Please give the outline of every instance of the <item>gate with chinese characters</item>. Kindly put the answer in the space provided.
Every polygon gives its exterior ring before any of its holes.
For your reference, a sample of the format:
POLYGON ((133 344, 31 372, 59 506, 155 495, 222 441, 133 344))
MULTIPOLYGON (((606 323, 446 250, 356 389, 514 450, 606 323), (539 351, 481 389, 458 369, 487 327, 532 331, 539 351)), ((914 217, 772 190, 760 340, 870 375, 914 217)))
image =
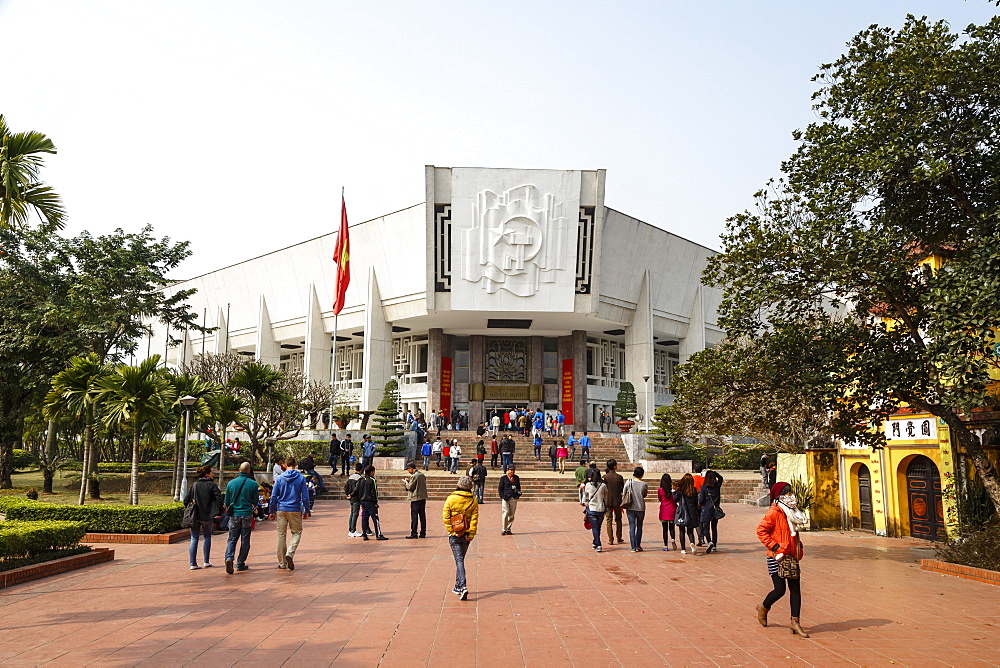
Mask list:
POLYGON ((911 536, 928 540, 943 540, 945 536, 944 518, 940 476, 937 467, 931 459, 919 454, 909 463, 906 473, 910 529, 911 536))

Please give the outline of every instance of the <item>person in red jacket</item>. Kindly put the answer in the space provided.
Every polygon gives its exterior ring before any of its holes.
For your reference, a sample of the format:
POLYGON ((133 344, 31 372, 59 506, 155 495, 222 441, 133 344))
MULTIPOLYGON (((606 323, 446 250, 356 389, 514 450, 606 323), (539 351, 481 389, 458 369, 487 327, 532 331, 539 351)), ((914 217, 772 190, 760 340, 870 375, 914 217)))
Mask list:
POLYGON ((797 502, 789 484, 784 482, 777 482, 770 490, 771 505, 756 529, 757 537, 767 549, 767 568, 774 588, 756 608, 759 623, 766 627, 768 610, 786 593, 786 581, 790 596, 791 617, 789 626, 792 632, 804 638, 809 637, 799 623, 801 604, 800 577, 798 563, 803 557, 803 548, 799 535, 799 529, 807 520, 805 513, 797 507, 797 502))

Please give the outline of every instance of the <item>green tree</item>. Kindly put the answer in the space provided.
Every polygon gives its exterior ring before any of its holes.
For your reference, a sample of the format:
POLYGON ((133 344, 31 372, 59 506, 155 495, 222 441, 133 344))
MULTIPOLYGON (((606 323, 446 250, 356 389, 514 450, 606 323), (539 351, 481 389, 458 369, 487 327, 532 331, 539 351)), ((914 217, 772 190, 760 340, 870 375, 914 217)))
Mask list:
POLYGON ((383 397, 375 412, 373 417, 375 425, 371 435, 377 451, 380 455, 391 456, 405 449, 403 444, 404 426, 400 417, 400 411, 398 385, 396 380, 390 380, 385 384, 383 397))
POLYGON ((710 261, 705 280, 725 289, 719 320, 732 337, 766 338, 775 364, 806 369, 807 396, 822 396, 833 417, 833 433, 879 448, 885 442, 879 426, 904 404, 939 417, 978 470, 993 502, 1000 503, 1000 477, 965 418, 977 407, 1000 408, 989 375, 1000 361, 992 349, 1000 319, 1000 210, 998 121, 1000 112, 1000 18, 953 33, 945 23, 909 17, 900 30, 874 26, 856 35, 843 57, 821 68, 814 100, 818 120, 794 135, 800 147, 782 167, 785 177, 757 194, 757 208, 729 219, 722 253, 710 261), (941 265, 923 262, 930 255, 946 259, 941 265))
POLYGON ((242 428, 252 444, 259 461, 268 461, 267 447, 277 441, 294 438, 300 432, 302 412, 298 396, 301 392, 301 374, 287 374, 262 362, 252 361, 247 363, 232 376, 229 389, 243 402, 245 408, 236 424, 242 428))
POLYGON ((672 415, 672 406, 660 406, 656 409, 652 423, 652 431, 648 436, 646 452, 658 459, 675 459, 682 458, 691 444, 685 442, 682 432, 678 428, 678 422, 672 415))
POLYGON ((638 413, 637 403, 634 388, 631 382, 625 381, 621 381, 614 408, 614 416, 616 420, 634 420, 638 413))
POLYGON ((102 398, 102 382, 112 373, 109 365, 103 363, 95 353, 71 358, 68 367, 54 376, 51 383, 51 388, 45 398, 44 415, 53 420, 61 414, 82 420, 84 427, 83 465, 79 502, 83 506, 87 495, 94 456, 94 431, 100 416, 99 408, 102 398))
POLYGON ((51 231, 62 229, 65 221, 66 213, 59 196, 52 188, 39 181, 44 154, 56 154, 56 149, 52 141, 44 134, 32 131, 16 133, 11 132, 4 117, 0 114, 0 228, 22 228, 27 226, 33 214, 41 221, 44 230, 51 231))
POLYGON ((140 445, 144 433, 154 433, 156 440, 160 440, 161 433, 158 422, 166 417, 167 411, 175 398, 173 386, 168 382, 159 366, 160 356, 155 355, 135 366, 121 364, 114 368, 111 374, 101 380, 99 384, 104 405, 104 421, 132 431, 132 448, 129 504, 138 505, 140 445))

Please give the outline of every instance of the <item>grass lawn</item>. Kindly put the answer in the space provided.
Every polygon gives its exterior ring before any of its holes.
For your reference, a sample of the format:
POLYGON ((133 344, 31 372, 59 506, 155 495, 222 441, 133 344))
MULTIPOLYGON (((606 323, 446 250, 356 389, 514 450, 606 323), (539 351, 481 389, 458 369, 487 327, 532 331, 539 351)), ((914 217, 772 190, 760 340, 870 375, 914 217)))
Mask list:
MULTIPOLYGON (((42 494, 44 484, 41 470, 14 471, 12 478, 14 490, 0 490, 3 495, 23 496, 30 487, 39 491, 39 501, 67 504, 77 504, 79 499, 79 488, 80 476, 79 472, 57 472, 53 484, 54 495, 42 494)), ((129 496, 127 490, 123 492, 102 492, 102 500, 87 499, 86 504, 128 505, 129 496)), ((139 501, 141 505, 154 505, 172 503, 173 498, 167 494, 142 493, 142 482, 140 476, 140 488, 139 501)), ((109 480, 113 478, 128 479, 128 474, 102 474, 102 480, 109 480)))

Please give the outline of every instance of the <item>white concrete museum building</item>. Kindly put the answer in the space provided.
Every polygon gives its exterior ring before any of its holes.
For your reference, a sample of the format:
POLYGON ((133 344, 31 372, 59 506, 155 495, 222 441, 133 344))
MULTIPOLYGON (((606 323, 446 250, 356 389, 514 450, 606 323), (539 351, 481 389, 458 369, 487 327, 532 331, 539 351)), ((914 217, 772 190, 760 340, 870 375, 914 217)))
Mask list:
POLYGON ((203 337, 197 332, 169 332, 159 323, 148 345, 174 365, 203 352, 236 352, 337 385, 338 401, 366 410, 376 408, 388 379, 398 379, 405 408, 465 410, 474 425, 494 407, 536 406, 563 411, 575 430, 597 429, 600 412, 613 406, 621 380, 633 382, 641 415, 650 405, 670 404, 671 373, 679 362, 722 339, 716 312, 721 293, 700 285, 700 275, 713 251, 604 205, 605 171, 426 167, 426 202, 350 226, 350 283, 334 340, 333 301, 335 224, 328 234, 166 287, 167 292, 196 288, 188 303, 217 331, 203 337), (168 336, 181 342, 168 346, 168 336))

